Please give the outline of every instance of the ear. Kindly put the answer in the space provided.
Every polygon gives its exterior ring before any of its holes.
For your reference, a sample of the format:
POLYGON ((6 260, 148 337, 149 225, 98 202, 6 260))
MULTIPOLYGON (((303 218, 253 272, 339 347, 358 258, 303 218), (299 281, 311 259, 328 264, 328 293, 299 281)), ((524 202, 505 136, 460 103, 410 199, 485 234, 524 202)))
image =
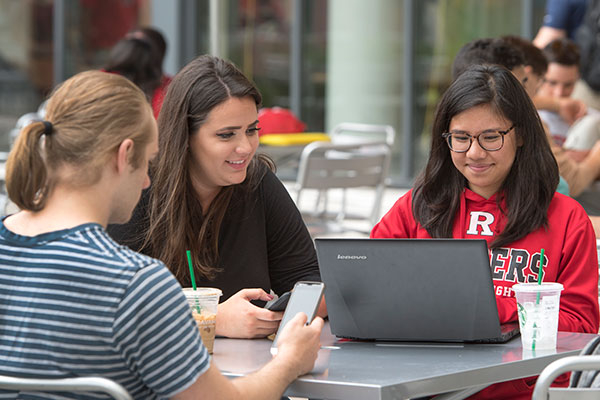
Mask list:
POLYGON ((526 65, 525 67, 524 65, 524 70, 527 76, 534 74, 533 73, 533 67, 530 65, 526 65))
POLYGON ((130 166, 129 159, 133 152, 134 142, 130 139, 125 139, 118 147, 116 163, 117 171, 120 174, 126 171, 130 166))

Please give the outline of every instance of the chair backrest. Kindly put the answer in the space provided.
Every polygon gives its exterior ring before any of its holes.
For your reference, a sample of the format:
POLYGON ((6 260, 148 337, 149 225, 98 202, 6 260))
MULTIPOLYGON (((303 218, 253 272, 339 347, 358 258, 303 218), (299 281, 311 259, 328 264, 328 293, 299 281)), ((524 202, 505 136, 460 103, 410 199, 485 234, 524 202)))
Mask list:
POLYGON ((338 145, 327 142, 313 142, 305 147, 301 154, 297 179, 296 183, 297 189, 314 189, 347 188, 366 186, 377 186, 385 184, 385 179, 389 168, 390 148, 386 143, 374 143, 360 144, 338 145))
POLYGON ((350 144, 376 142, 380 142, 384 141, 388 144, 390 148, 393 148, 396 135, 395 129, 390 125, 383 125, 345 122, 339 124, 334 127, 330 134, 332 142, 336 144, 350 144))
POLYGON ((538 378, 533 393, 532 400, 559 400, 564 399, 581 400, 596 399, 600 398, 600 387, 580 387, 558 388, 550 388, 550 386, 556 378, 566 372, 575 371, 600 371, 600 355, 581 355, 567 357, 557 360, 548 365, 542 372, 538 378))
POLYGON ((20 391, 53 392, 59 391, 64 392, 99 392, 108 394, 117 400, 133 400, 127 391, 119 384, 109 379, 100 377, 86 377, 55 379, 41 379, 19 378, 0 375, 0 389, 20 391))
POLYGON ((313 142, 305 147, 301 155, 295 188, 297 192, 297 204, 299 203, 301 192, 305 189, 316 189, 322 191, 330 189, 342 189, 362 187, 373 187, 375 191, 375 200, 369 217, 372 223, 377 220, 389 167, 391 153, 390 146, 385 142, 379 142, 359 144, 339 145, 327 142, 313 142))

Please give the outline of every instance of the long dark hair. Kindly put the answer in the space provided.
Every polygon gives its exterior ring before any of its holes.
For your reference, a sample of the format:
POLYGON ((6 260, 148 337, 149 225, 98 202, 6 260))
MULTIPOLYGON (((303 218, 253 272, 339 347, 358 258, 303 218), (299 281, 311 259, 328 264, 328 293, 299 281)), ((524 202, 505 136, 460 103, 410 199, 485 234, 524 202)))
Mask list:
POLYGON ((489 247, 498 247, 512 242, 543 226, 547 227, 547 211, 559 181, 558 167, 552 153, 536 109, 520 82, 504 67, 492 65, 477 65, 471 67, 458 77, 444 94, 437 108, 433 126, 430 156, 427 165, 415 183, 412 205, 414 217, 428 232, 432 237, 452 237, 452 229, 460 204, 460 197, 467 183, 465 178, 453 165, 449 148, 442 134, 448 130, 453 117, 476 106, 488 104, 499 115, 511 121, 515 126, 514 131, 522 145, 518 147, 512 167, 503 183, 497 201, 505 200, 506 207, 504 211, 508 221, 503 231, 489 247))
POLYGON ((152 183, 149 206, 149 227, 145 235, 143 251, 163 261, 181 282, 186 281, 189 276, 185 250, 191 249, 195 270, 201 276, 211 279, 217 271, 219 231, 234 190, 249 190, 257 185, 267 169, 260 165, 266 163, 268 167, 274 167, 271 161, 258 155, 250 163, 245 181, 241 184, 223 187, 208 209, 204 212, 191 182, 189 168, 189 138, 205 122, 210 111, 230 98, 252 98, 258 108, 262 100, 259 90, 231 63, 216 57, 202 55, 190 62, 173 78, 166 95, 158 121, 159 133, 159 154, 152 168, 152 183))

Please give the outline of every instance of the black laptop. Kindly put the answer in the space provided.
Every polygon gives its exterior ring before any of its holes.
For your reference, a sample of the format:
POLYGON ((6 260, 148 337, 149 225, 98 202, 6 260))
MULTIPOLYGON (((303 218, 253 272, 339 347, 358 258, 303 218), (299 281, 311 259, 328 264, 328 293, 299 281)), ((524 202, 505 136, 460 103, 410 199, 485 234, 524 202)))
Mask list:
POLYGON ((490 268, 487 244, 484 240, 452 239, 339 239, 322 238, 315 240, 322 280, 325 284, 325 296, 332 333, 339 337, 356 339, 396 341, 488 342, 501 344, 518 334, 518 322, 502 326, 499 322, 490 268))

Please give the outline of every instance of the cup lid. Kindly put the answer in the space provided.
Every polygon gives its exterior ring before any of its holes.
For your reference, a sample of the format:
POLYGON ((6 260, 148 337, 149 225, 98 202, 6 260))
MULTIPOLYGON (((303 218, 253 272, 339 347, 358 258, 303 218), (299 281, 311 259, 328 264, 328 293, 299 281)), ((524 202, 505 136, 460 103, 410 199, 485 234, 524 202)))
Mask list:
POLYGON ((519 283, 512 286, 512 289, 516 292, 529 292, 550 291, 563 291, 563 285, 559 283, 553 282, 542 282, 541 284, 535 283, 519 283))
POLYGON ((217 288, 205 287, 197 287, 195 291, 193 288, 183 288, 183 291, 186 296, 190 296, 194 295, 198 296, 216 296, 220 297, 222 295, 222 291, 221 290, 217 288))

